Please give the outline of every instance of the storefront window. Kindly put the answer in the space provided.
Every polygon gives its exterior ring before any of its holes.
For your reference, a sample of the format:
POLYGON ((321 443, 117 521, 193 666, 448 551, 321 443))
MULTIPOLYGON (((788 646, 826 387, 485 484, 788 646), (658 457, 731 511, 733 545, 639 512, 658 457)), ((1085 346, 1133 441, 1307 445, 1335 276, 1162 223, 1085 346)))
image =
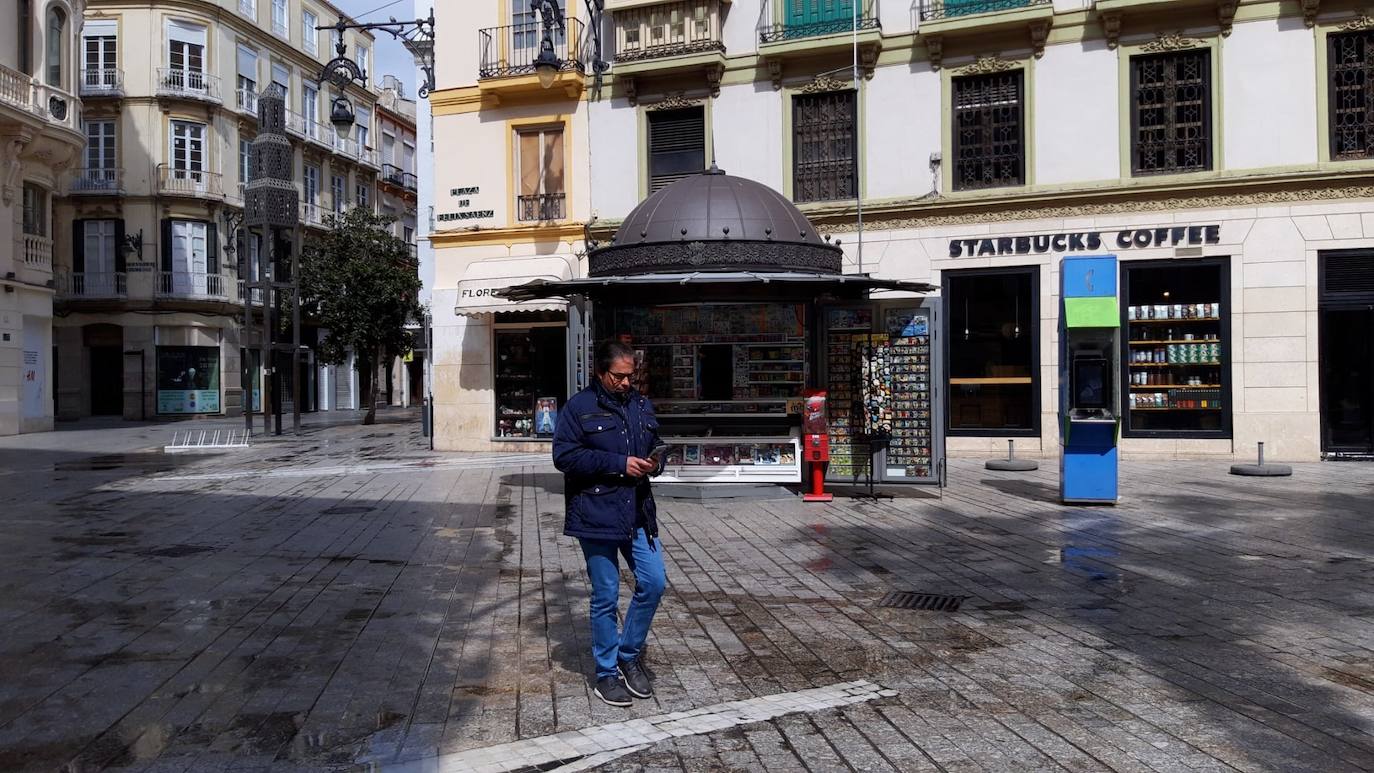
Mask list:
POLYGON ((218 347, 172 346, 161 346, 156 349, 157 363, 157 413, 163 415, 220 413, 220 363, 218 347))
POLYGON ((495 348, 494 381, 496 406, 495 435, 500 438, 552 438, 558 412, 566 400, 567 387, 566 326, 498 327, 495 331, 495 348))
POLYGON ((1122 264, 1127 336, 1123 355, 1128 396, 1123 406, 1128 416, 1124 430, 1135 436, 1230 436, 1228 316, 1226 266, 1220 261, 1173 261, 1165 263, 1122 264))
POLYGON ((1030 435, 1038 433, 1038 306, 1037 302, 1038 268, 1003 271, 945 271, 943 294, 947 304, 948 398, 948 418, 950 435, 1030 435))

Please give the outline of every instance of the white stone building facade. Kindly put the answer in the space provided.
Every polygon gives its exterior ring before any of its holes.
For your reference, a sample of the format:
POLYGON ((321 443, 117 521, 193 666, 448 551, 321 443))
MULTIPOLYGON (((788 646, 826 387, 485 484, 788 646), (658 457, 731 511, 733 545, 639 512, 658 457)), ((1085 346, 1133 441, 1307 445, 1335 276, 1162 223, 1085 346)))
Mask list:
MULTIPOLYGON (((1126 458, 1251 457, 1263 441, 1271 457, 1299 460, 1374 452, 1374 130, 1360 84, 1374 73, 1374 20, 1342 6, 1123 0, 1041 3, 1016 0, 828 3, 806 0, 608 0, 600 26, 606 85, 597 92, 589 60, 562 110, 576 122, 567 150, 576 225, 604 242, 637 203, 681 174, 713 164, 790 196, 821 230, 841 240, 849 271, 938 284, 946 378, 942 399, 950 454, 992 455, 1014 438, 1020 453, 1054 456, 1059 448, 1058 263, 1067 254, 1116 254, 1122 261, 1122 452, 1126 458)), ((471 315, 455 314, 448 332, 438 327, 472 261, 581 254, 580 229, 539 240, 513 238, 511 122, 525 115, 549 121, 548 99, 530 107, 530 90, 502 98, 499 75, 482 69, 483 37, 463 28, 440 73, 461 72, 466 86, 441 92, 435 103, 436 137, 444 137, 445 112, 482 153, 436 152, 436 212, 450 189, 500 190, 479 206, 492 216, 436 225, 436 347, 447 347, 453 378, 436 377, 436 401, 484 394, 448 431, 465 446, 491 447, 493 392, 490 335, 471 336, 471 315), (483 245, 468 260, 446 260, 445 233, 451 244, 483 245)), ((474 27, 510 24, 518 10, 494 1, 474 10, 474 27)))

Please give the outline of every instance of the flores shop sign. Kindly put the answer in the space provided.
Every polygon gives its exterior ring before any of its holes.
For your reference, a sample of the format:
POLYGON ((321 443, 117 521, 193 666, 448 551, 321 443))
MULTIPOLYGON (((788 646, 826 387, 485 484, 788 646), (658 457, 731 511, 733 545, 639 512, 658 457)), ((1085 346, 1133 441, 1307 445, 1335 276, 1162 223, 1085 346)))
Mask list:
POLYGON ((1104 248, 1125 250, 1163 247, 1196 246, 1219 243, 1219 224, 1119 230, 1114 233, 1097 231, 949 240, 949 258, 1097 251, 1104 248))

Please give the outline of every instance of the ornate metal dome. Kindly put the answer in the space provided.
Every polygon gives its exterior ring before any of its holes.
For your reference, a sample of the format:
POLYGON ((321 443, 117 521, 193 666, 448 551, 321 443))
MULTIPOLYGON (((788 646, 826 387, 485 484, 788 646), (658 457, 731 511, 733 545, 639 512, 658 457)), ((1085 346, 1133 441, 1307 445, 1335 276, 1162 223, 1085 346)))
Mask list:
POLYGON ((843 251, 821 238, 804 214, 778 192, 752 180, 731 176, 712 166, 709 170, 684 178, 649 196, 628 215, 610 244, 589 253, 589 275, 593 277, 679 271, 797 271, 840 274, 843 251))

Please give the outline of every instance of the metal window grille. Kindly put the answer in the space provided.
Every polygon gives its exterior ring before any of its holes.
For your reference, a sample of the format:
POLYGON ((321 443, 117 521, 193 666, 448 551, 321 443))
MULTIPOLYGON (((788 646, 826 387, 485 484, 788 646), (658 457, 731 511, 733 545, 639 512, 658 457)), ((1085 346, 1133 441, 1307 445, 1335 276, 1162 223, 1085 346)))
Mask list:
POLYGON ((705 167, 705 134, 704 111, 700 106, 682 109, 650 112, 648 116, 649 144, 649 188, 651 193, 692 174, 699 172, 705 167))
POLYGON ((1131 61, 1132 126, 1132 174, 1144 175, 1208 170, 1212 168, 1210 51, 1204 49, 1172 52, 1133 57, 1131 61))
POLYGON ((1330 151, 1332 160, 1348 160, 1374 157, 1374 95, 1369 91, 1374 84, 1374 32, 1364 31, 1333 35, 1328 36, 1330 151))
POLYGON ((955 175, 953 185, 956 191, 1020 185, 1025 182, 1023 71, 1017 70, 1005 72, 953 78, 953 146, 955 175))
POLYGON ((796 95, 793 99, 793 143, 794 165, 793 198, 796 202, 828 201, 855 198, 857 191, 856 99, 854 90, 796 95))

